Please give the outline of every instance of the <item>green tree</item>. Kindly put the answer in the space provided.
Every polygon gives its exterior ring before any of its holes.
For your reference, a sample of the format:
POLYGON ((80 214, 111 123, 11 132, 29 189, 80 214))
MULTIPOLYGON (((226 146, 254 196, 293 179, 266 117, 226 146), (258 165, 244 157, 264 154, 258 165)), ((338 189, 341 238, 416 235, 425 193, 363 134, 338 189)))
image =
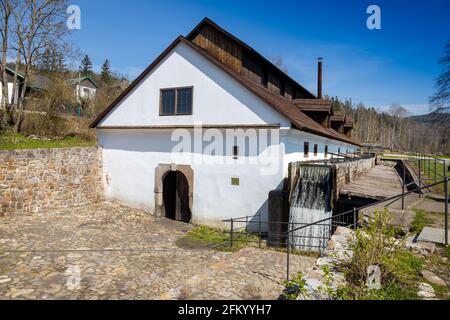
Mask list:
POLYGON ((101 68, 101 79, 103 83, 107 85, 111 83, 112 77, 110 66, 110 63, 108 59, 106 59, 101 68))
POLYGON ((63 53, 50 47, 47 47, 41 57, 39 61, 37 66, 40 72, 46 72, 50 73, 54 72, 65 72, 67 69, 64 61, 64 57, 63 53))
POLYGON ((83 59, 79 68, 79 70, 82 76, 89 76, 93 73, 93 69, 91 60, 88 55, 85 55, 83 59))

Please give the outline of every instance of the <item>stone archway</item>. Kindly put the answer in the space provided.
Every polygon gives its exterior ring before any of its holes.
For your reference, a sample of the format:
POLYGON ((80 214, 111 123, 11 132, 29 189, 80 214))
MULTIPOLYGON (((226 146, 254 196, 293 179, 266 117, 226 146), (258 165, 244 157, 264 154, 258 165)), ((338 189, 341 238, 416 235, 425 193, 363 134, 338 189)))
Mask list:
POLYGON ((155 195, 155 217, 164 217, 165 215, 164 203, 163 194, 163 182, 166 175, 170 172, 174 172, 178 171, 182 173, 186 178, 188 182, 189 188, 189 208, 192 214, 193 202, 193 186, 194 188, 193 180, 194 174, 193 170, 190 165, 163 164, 161 164, 156 167, 155 172, 155 187, 154 191, 155 195))

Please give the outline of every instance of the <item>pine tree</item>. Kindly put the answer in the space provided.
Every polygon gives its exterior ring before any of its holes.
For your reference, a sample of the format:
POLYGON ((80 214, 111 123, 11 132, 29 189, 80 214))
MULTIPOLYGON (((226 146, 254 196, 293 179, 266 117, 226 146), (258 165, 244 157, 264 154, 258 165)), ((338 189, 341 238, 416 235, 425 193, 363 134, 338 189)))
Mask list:
POLYGON ((53 60, 52 57, 51 50, 48 48, 46 48, 39 63, 38 67, 40 71, 47 72, 51 71, 52 61, 53 60))
POLYGON ((90 76, 93 72, 92 62, 91 61, 88 55, 85 55, 83 59, 79 68, 79 70, 82 76, 90 76))
POLYGON ((41 58, 38 62, 37 67, 39 71, 48 73, 59 72, 66 72, 66 66, 64 62, 64 56, 62 52, 54 49, 50 47, 46 47, 46 48, 41 58))
POLYGON ((104 84, 110 84, 112 79, 111 73, 110 64, 108 59, 107 58, 101 68, 101 79, 104 84))

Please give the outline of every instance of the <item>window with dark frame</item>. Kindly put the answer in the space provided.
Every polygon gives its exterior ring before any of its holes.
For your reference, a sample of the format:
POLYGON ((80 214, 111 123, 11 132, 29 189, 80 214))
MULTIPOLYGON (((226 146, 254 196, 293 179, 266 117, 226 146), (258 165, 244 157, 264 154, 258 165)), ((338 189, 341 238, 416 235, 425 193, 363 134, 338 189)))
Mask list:
POLYGON ((307 158, 309 157, 309 142, 305 142, 304 145, 304 157, 307 158))
POLYGON ((328 145, 325 145, 325 158, 329 157, 328 156, 328 145))
POLYGON ((233 149, 233 159, 238 159, 239 153, 239 148, 238 146, 234 146, 233 149))
POLYGON ((187 88, 181 88, 161 89, 160 100, 160 116, 183 115, 191 115, 192 113, 193 87, 187 88))
POLYGON ((318 144, 315 144, 314 147, 314 156, 317 156, 318 154, 318 144))

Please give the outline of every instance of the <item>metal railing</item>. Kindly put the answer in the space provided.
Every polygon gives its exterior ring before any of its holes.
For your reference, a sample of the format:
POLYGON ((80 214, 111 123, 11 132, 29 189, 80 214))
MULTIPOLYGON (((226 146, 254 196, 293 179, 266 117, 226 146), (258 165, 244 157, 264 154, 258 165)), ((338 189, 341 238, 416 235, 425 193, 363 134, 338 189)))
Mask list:
MULTIPOLYGON (((404 195, 405 196, 412 193, 420 192, 425 189, 428 189, 437 185, 444 183, 446 187, 446 190, 448 190, 448 177, 445 180, 430 184, 419 187, 414 189, 389 198, 385 199, 363 206, 344 212, 334 216, 317 221, 313 223, 307 224, 298 228, 287 231, 286 236, 288 240, 286 244, 287 256, 287 267, 286 269, 287 279, 289 282, 289 269, 290 267, 289 258, 291 246, 289 242, 289 234, 300 230, 318 225, 322 225, 328 222, 332 225, 332 220, 338 218, 338 219, 352 214, 353 220, 343 227, 351 227, 355 229, 359 226, 359 222, 358 215, 359 211, 388 202, 395 200, 404 199, 404 195)), ((447 202, 445 204, 445 245, 448 245, 448 195, 446 198, 447 202)))
POLYGON ((261 247, 265 237, 268 245, 281 247, 285 246, 287 255, 286 260, 286 271, 287 279, 289 282, 290 264, 290 254, 294 251, 292 244, 296 239, 307 238, 311 240, 316 240, 320 244, 304 247, 300 245, 297 250, 302 251, 321 251, 325 249, 334 232, 337 227, 349 227, 356 229, 359 225, 359 221, 358 216, 360 211, 372 207, 388 202, 394 202, 401 199, 401 208, 405 210, 405 197, 410 194, 418 193, 420 198, 423 190, 429 190, 433 187, 443 184, 444 188, 445 214, 445 245, 448 245, 448 204, 449 200, 448 187, 448 182, 449 178, 446 171, 445 160, 443 174, 438 173, 437 165, 442 159, 418 154, 414 160, 402 160, 402 193, 398 194, 394 196, 359 207, 355 207, 351 210, 310 223, 298 223, 274 221, 262 221, 260 215, 228 219, 222 222, 230 223, 230 230, 229 244, 232 248, 237 242, 256 243, 261 247), (323 237, 316 237, 305 235, 297 235, 303 230, 317 227, 330 232, 324 232, 323 237), (412 163, 419 169, 417 173, 412 166, 408 166, 419 179, 415 179, 411 172, 414 181, 406 183, 407 163, 412 163), (275 232, 268 232, 275 225, 284 227, 284 231, 275 232), (428 161, 428 176, 422 174, 427 168, 423 163, 428 161), (433 161, 435 165, 433 170, 430 169, 430 165, 433 161), (263 231, 262 225, 267 225, 267 230, 263 231), (259 225, 257 229, 253 228, 255 224, 259 225), (416 184, 416 188, 411 187, 416 184), (434 172, 434 176, 430 174, 434 172))

